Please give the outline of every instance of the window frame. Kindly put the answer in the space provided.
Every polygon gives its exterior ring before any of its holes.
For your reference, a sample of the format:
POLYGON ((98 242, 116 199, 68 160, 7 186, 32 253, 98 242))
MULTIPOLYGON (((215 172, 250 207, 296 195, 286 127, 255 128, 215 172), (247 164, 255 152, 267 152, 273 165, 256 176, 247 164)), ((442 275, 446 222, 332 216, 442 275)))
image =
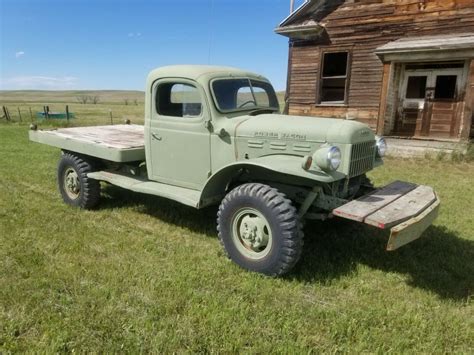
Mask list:
POLYGON ((159 120, 164 119, 170 121, 182 122, 191 123, 202 122, 207 111, 205 96, 202 86, 200 84, 193 80, 182 78, 164 78, 158 80, 154 82, 152 92, 152 115, 151 120, 159 120), (157 95, 159 86, 165 84, 180 84, 195 87, 199 95, 201 102, 201 110, 200 115, 187 117, 185 116, 172 116, 160 114, 158 110, 157 95))
POLYGON ((350 48, 332 48, 330 49, 322 49, 320 53, 319 80, 317 84, 316 97, 316 106, 332 106, 343 107, 348 106, 352 63, 352 52, 350 48), (347 53, 346 74, 345 76, 324 77, 324 60, 326 54, 335 54, 337 53, 347 53), (323 83, 324 79, 342 79, 343 78, 345 79, 344 96, 344 101, 322 101, 323 83))

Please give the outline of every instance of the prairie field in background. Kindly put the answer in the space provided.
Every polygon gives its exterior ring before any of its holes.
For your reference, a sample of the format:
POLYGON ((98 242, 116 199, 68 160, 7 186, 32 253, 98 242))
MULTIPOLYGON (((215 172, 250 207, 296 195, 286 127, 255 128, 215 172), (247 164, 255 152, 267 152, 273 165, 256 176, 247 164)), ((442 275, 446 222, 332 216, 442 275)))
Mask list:
MULTIPOLYGON (((143 92, 87 92, 100 97, 98 104, 80 104, 76 99, 84 92, 0 92, 0 106, 8 106, 13 122, 0 119, 0 353, 17 352, 211 352, 294 353, 347 352, 474 353, 474 163, 445 161, 434 159, 386 159, 385 165, 369 174, 377 186, 399 179, 433 186, 441 197, 442 205, 439 217, 420 239, 394 252, 384 251, 388 235, 378 230, 339 219, 307 223, 305 227, 305 247, 301 261, 289 276, 275 279, 243 271, 225 258, 216 235, 216 208, 195 210, 161 198, 143 195, 104 185, 102 201, 96 210, 84 211, 65 206, 57 191, 56 168, 60 153, 57 149, 27 141, 30 107, 34 113, 47 104, 52 111, 63 111, 66 104, 77 117, 69 122, 70 126, 110 124, 110 109, 115 124, 129 118, 133 123, 143 123, 143 92), (19 123, 18 106, 23 117, 19 123)), ((68 125, 66 120, 39 122, 40 128, 68 125)))

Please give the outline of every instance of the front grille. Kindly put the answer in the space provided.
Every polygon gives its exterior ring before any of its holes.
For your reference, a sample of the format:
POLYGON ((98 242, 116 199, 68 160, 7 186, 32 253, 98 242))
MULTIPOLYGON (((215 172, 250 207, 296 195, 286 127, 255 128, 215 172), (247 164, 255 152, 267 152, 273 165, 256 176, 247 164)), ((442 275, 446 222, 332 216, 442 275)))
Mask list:
POLYGON ((351 154, 349 172, 349 177, 352 177, 360 175, 372 169, 374 162, 376 145, 375 141, 370 141, 366 142, 353 144, 351 150, 351 154))

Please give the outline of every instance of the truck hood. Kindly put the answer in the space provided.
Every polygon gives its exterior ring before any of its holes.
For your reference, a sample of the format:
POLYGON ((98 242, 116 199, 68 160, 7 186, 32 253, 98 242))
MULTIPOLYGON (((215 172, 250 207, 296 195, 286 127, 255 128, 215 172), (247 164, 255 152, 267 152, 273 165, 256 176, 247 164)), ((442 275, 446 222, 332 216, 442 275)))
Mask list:
POLYGON ((247 138, 275 140, 307 141, 313 143, 331 143, 350 144, 374 140, 375 136, 371 129, 365 124, 355 121, 340 119, 300 116, 292 116, 277 114, 263 114, 255 116, 248 116, 248 119, 239 124, 235 131, 236 138, 247 138))

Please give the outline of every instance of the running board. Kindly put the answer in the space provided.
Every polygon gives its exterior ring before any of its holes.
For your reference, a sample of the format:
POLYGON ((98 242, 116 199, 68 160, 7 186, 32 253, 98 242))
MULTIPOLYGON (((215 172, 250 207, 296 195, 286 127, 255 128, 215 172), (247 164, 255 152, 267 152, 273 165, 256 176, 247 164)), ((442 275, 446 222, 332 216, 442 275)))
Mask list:
POLYGON ((109 171, 99 171, 88 173, 88 177, 95 180, 104 181, 116 186, 136 192, 148 194, 171 199, 191 207, 198 208, 201 194, 200 191, 184 188, 162 183, 151 181, 141 178, 109 171))

